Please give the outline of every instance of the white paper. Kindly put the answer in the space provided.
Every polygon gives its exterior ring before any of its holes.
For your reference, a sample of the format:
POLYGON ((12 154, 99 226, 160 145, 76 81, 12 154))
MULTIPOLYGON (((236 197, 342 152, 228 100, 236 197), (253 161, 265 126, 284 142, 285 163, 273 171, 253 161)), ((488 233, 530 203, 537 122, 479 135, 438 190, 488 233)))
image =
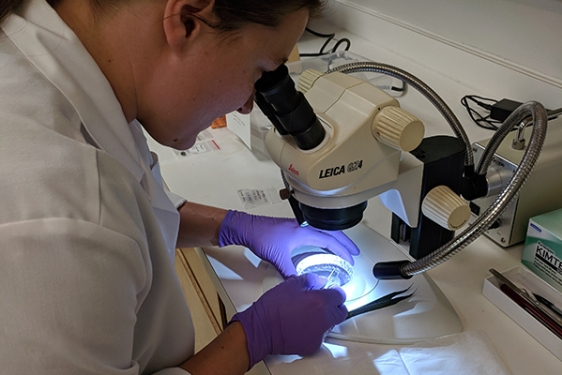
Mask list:
POLYGON ((502 361, 489 339, 481 331, 469 331, 463 333, 447 336, 406 347, 400 349, 400 355, 407 369, 407 375, 448 375, 452 374, 459 375, 509 375, 510 372, 502 361))
POLYGON ((245 143, 247 147, 251 149, 251 132, 250 115, 244 115, 238 112, 233 112, 226 115, 227 128, 233 132, 245 143))
POLYGON ((278 203, 282 201, 278 195, 278 189, 270 188, 268 189, 242 189, 238 190, 238 195, 245 209, 249 210, 250 209, 264 205, 268 205, 278 203))

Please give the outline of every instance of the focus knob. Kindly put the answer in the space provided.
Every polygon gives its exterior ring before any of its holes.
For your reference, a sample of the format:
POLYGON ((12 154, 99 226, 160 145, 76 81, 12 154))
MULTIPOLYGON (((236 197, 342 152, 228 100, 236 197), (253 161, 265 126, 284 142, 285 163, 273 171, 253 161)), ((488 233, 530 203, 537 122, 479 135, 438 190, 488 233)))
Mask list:
POLYGON ((421 121, 414 116, 398 107, 393 106, 389 106, 381 109, 374 119, 373 128, 374 135, 377 140, 392 147, 408 152, 418 147, 422 140, 424 135, 424 127, 421 121))
POLYGON ((422 213, 431 220, 438 224, 442 227, 449 230, 454 231, 460 228, 468 222, 471 214, 470 208, 466 202, 456 194, 447 186, 442 185, 434 188, 427 194, 422 203, 422 213))
POLYGON ((310 69, 303 71, 298 81, 297 90, 305 94, 314 84, 316 80, 325 74, 315 69, 310 69))

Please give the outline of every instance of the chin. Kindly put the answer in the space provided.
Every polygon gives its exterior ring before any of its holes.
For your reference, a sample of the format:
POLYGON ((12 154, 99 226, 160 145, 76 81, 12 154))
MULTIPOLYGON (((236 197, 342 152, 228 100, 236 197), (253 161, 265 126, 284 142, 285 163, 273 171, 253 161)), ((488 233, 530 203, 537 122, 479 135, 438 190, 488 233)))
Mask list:
POLYGON ((210 127, 211 122, 200 127, 200 129, 195 129, 192 125, 189 130, 185 129, 180 129, 176 134, 170 133, 166 134, 162 134, 162 136, 154 135, 153 138, 159 143, 168 147, 178 150, 186 150, 194 146, 197 140, 197 137, 201 132, 210 127))
POLYGON ((171 141, 172 142, 168 146, 173 148, 177 150, 186 150, 192 147, 193 147, 196 142, 197 138, 196 136, 185 139, 179 139, 171 141))

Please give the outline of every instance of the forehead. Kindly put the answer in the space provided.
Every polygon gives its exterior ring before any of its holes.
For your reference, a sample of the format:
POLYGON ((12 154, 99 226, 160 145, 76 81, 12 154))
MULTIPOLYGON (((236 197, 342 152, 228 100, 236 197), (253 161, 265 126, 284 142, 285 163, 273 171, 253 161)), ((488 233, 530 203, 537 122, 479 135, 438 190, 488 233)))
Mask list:
POLYGON ((272 27, 256 24, 249 24, 241 28, 239 32, 243 40, 255 47, 255 49, 266 54, 273 54, 270 58, 279 65, 285 62, 296 43, 302 34, 308 20, 308 10, 301 10, 290 14, 283 18, 281 23, 277 27, 272 27))

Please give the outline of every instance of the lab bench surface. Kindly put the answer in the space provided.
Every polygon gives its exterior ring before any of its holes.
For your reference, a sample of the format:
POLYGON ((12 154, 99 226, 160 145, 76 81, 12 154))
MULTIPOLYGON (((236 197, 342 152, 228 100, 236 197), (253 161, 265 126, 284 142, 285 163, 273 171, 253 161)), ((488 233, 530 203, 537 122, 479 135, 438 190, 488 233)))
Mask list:
MULTIPOLYGON (((490 275, 488 271, 492 267, 501 271, 519 265, 523 246, 515 246, 506 250, 499 247, 485 237, 481 237, 462 251, 427 273, 444 293, 458 314, 463 324, 464 331, 481 330, 487 334, 514 375, 538 373, 547 374, 558 374, 562 364, 559 360, 483 296, 482 289, 484 279, 490 275)), ((160 157, 162 172, 169 188, 189 200, 230 209, 245 210, 244 204, 239 195, 239 191, 273 191, 283 188, 278 168, 263 155, 250 151, 229 129, 208 130, 207 137, 211 137, 219 148, 202 154, 187 154, 183 156, 177 152, 154 146, 160 157)), ((225 307, 227 318, 247 307, 263 293, 263 282, 268 266, 243 247, 231 246, 227 250, 212 247, 196 249, 225 307)), ((291 356, 273 356, 266 360, 267 368, 262 362, 251 372, 274 375, 304 373, 333 361, 341 368, 341 355, 335 355, 328 350, 322 350, 318 355, 302 359, 291 356)), ((396 346, 350 342, 328 338, 326 348, 345 348, 346 360, 352 370, 355 362, 375 357, 396 346)), ((371 199, 362 224, 385 234, 389 226, 390 214, 376 199, 371 199)), ((292 215, 287 202, 274 203, 264 201, 262 205, 249 209, 250 213, 287 217, 292 215)))

